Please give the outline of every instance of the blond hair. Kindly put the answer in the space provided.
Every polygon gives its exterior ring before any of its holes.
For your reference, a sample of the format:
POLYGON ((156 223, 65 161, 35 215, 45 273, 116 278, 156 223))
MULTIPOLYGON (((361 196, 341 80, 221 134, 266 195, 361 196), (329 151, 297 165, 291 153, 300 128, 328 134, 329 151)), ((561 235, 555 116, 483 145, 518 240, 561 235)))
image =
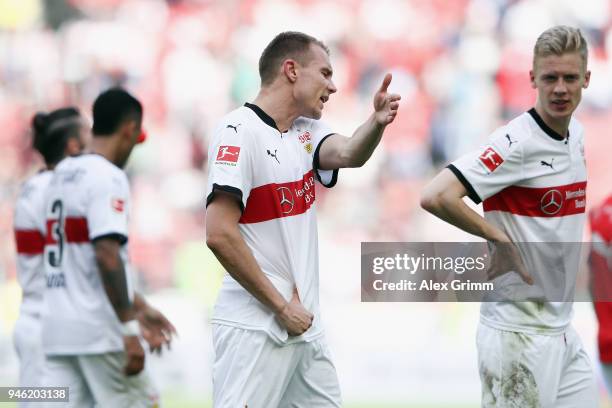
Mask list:
POLYGON ((535 62, 538 57, 546 57, 552 55, 560 56, 567 53, 578 53, 582 58, 584 66, 586 67, 588 56, 587 44, 579 28, 560 25, 548 29, 539 36, 534 47, 533 62, 535 67, 535 62))

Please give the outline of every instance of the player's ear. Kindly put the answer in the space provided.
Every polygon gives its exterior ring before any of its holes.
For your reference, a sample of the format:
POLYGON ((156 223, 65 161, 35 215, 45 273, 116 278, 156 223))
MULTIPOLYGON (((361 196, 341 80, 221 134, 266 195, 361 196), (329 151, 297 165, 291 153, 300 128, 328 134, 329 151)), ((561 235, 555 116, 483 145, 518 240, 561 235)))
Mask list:
POLYGON ((127 139, 131 141, 131 140, 136 138, 137 137, 138 125, 135 120, 131 119, 132 120, 127 120, 123 122, 120 128, 120 132, 122 137, 127 139))
POLYGON ((289 81, 289 82, 294 83, 297 79, 297 62, 291 59, 287 59, 283 61, 282 67, 283 73, 285 76, 289 81))
POLYGON ((535 89, 537 88, 537 86, 535 82, 535 74, 533 69, 529 71, 529 75, 532 88, 535 89))
POLYGON ((585 73, 585 79, 583 84, 583 88, 585 89, 588 88, 589 82, 590 84, 591 71, 589 70, 588 69, 585 73))

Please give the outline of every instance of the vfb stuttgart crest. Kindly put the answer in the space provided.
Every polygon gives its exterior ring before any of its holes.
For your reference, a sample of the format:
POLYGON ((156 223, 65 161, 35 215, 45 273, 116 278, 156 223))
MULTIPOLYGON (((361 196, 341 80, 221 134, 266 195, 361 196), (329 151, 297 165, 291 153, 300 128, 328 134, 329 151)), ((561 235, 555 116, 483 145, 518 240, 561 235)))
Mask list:
POLYGON ((311 141, 311 135, 309 131, 305 131, 305 132, 299 135, 298 137, 299 141, 303 144, 305 150, 308 154, 312 154, 313 148, 311 141))

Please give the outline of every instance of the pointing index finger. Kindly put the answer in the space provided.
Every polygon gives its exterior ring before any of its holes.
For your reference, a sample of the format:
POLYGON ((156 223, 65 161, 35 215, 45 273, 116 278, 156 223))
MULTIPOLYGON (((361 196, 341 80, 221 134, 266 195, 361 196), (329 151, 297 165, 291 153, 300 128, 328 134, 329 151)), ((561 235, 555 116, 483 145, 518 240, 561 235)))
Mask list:
POLYGON ((384 78, 381 86, 379 90, 381 92, 386 92, 390 83, 391 83, 392 78, 392 74, 391 73, 387 73, 384 78))

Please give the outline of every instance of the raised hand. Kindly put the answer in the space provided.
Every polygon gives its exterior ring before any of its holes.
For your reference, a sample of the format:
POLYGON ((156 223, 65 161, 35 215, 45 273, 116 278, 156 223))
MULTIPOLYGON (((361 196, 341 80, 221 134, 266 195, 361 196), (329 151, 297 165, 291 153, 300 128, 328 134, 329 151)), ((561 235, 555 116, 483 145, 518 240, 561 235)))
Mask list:
POLYGON ((385 126, 393 122, 397 114, 399 106, 400 95, 388 93, 388 87, 392 79, 392 75, 388 72, 384 78, 381 86, 375 94, 373 102, 375 113, 375 118, 377 123, 383 126, 385 126))

